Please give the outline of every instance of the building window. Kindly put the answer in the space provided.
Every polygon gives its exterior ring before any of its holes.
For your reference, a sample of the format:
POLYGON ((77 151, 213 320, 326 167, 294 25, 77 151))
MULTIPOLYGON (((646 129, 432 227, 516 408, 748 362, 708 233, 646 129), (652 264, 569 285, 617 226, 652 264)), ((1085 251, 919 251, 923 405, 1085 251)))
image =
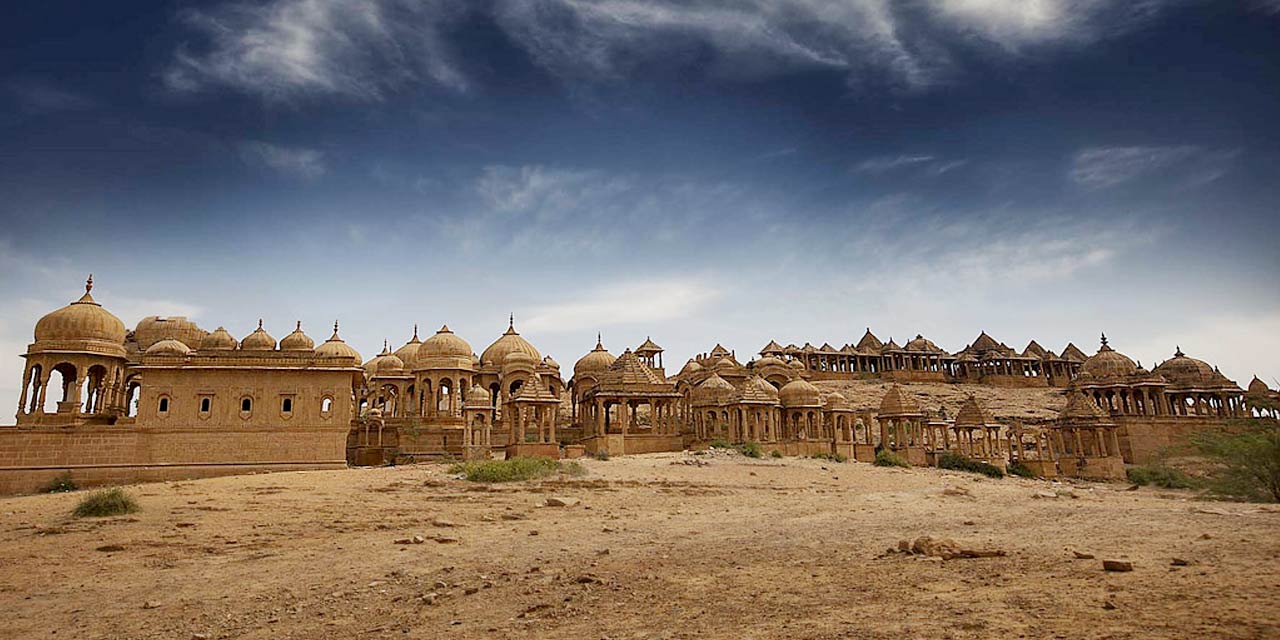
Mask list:
POLYGON ((158 405, 158 412, 161 414, 167 414, 169 410, 170 403, 170 399, 167 397, 160 397, 158 405))
POLYGON ((241 400, 241 412, 247 413, 252 411, 252 399, 247 397, 241 400))
POLYGON ((200 412, 206 414, 211 411, 211 398, 206 397, 201 399, 200 404, 200 412))
POLYGON ((287 397, 282 399, 281 411, 284 413, 291 413, 293 410, 293 402, 292 398, 287 397))
POLYGON ((321 404, 321 413, 322 417, 329 417, 332 412, 333 403, 333 399, 329 397, 323 397, 321 404))

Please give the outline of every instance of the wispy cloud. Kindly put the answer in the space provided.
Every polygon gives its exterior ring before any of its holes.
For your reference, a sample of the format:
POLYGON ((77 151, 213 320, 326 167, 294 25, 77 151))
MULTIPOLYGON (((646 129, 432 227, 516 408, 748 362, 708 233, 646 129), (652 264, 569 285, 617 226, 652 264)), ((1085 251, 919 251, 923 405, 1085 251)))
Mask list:
POLYGON ((878 174, 902 168, 933 162, 936 158, 931 155, 900 155, 896 156, 886 156, 870 158, 856 165, 852 170, 856 173, 869 173, 878 174))
POLYGON ((97 102, 86 96, 63 87, 43 81, 26 79, 10 81, 4 85, 6 91, 13 99, 21 111, 32 114, 69 111, 80 111, 94 108, 97 102))
POLYGON ((636 325, 681 319, 697 315, 725 294, 722 287, 695 278, 681 277, 614 282, 585 293, 548 305, 535 308, 532 316, 521 323, 523 328, 544 333, 557 333, 599 329, 621 325, 636 325))
POLYGON ((957 50, 975 39, 1013 53, 1030 46, 1089 42, 1134 28, 1164 7, 1184 0, 1143 0, 1121 4, 1098 0, 930 0, 912 4, 881 0, 505 0, 271 0, 262 4, 237 1, 182 13, 184 24, 199 37, 178 50, 163 76, 170 89, 185 91, 222 86, 276 100, 328 94, 373 101, 414 82, 462 92, 472 84, 466 69, 468 43, 454 39, 449 29, 463 17, 489 20, 538 65, 568 84, 621 81, 655 65, 683 67, 694 60, 712 77, 751 79, 809 69, 828 69, 845 75, 852 87, 870 78, 907 91, 926 90, 953 77, 957 50))
POLYGON ((163 76, 170 89, 192 91, 211 86, 226 86, 274 100, 285 100, 307 94, 338 94, 360 99, 377 100, 388 90, 414 80, 427 81, 455 89, 465 89, 466 83, 437 28, 465 8, 465 4, 446 0, 418 2, 407 0, 275 0, 264 3, 230 3, 207 9, 192 9, 181 14, 185 23, 204 38, 198 47, 183 46, 163 76))
POLYGON ((1088 188, 1108 188, 1148 176, 1166 172, 1176 167, 1181 170, 1180 176, 1184 182, 1194 185, 1206 184, 1221 177, 1238 154, 1235 150, 1208 150, 1192 145, 1150 146, 1098 147, 1084 149, 1076 153, 1072 160, 1069 176, 1075 183, 1088 188))
POLYGON ((325 174, 324 153, 313 149, 286 147, 259 141, 245 141, 240 144, 241 155, 249 163, 269 168, 291 177, 307 180, 315 179, 325 174))

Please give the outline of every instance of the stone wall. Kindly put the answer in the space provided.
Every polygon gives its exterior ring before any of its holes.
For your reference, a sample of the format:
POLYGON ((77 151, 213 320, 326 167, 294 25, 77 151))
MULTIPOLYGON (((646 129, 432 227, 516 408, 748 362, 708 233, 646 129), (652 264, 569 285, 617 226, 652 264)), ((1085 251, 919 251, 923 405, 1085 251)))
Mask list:
POLYGON ((111 426, 46 427, 32 428, 0 427, 0 494, 29 493, 66 471, 79 486, 186 479, 275 470, 345 468, 345 448, 348 426, 344 425, 291 425, 287 428, 252 426, 212 429, 205 426, 167 425, 163 427, 111 426))
POLYGON ((1210 417, 1171 417, 1112 416, 1118 427, 1117 434, 1124 461, 1130 464, 1147 464, 1164 452, 1173 455, 1185 455, 1191 452, 1190 436, 1200 431, 1223 428, 1225 424, 1222 419, 1210 417))

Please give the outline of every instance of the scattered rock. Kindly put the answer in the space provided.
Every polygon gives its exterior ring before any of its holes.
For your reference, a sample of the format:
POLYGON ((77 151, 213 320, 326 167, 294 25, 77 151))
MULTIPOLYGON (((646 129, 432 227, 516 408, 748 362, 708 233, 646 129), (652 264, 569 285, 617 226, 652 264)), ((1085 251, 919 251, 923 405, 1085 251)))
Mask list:
POLYGON ((1190 561, 1180 558, 1173 558, 1171 561, 1171 566, 1181 567, 1190 565, 1190 561))
POLYGON ((1037 499, 1054 499, 1058 498, 1058 494, 1054 492, 1048 491, 1038 491, 1032 494, 1032 498, 1037 499))
POLYGON ((578 505, 581 501, 577 498, 569 497, 553 496, 545 499, 544 505, 550 507, 570 507, 578 505))
POLYGON ((588 574, 584 574, 576 578, 575 582, 579 584, 603 584, 603 580, 596 576, 588 574))
POLYGON ((1113 601, 1108 600, 1104 602, 1102 609, 1106 610, 1114 610, 1117 608, 1113 601))
POLYGON ((1211 534, 1205 533, 1200 536, 1200 539, 1204 540, 1208 540, 1212 538, 1211 534))
POLYGON ((456 524, 450 520, 439 518, 435 518, 431 524, 436 527, 445 528, 451 528, 456 526, 456 524))
MULTIPOLYGON (((909 548, 912 553, 946 560, 964 558, 977 558, 1002 557, 1006 555, 1005 550, 995 549, 981 549, 964 547, 952 539, 936 539, 929 536, 923 536, 916 539, 909 548)), ((901 541, 898 549, 902 548, 901 541)))
POLYGON ((1088 560, 1095 559, 1095 555, 1078 551, 1072 550, 1075 559, 1088 560))
POLYGON ((119 544, 108 544, 96 548, 96 551, 103 552, 117 552, 126 550, 124 546, 119 544))
POLYGON ((413 544, 422 544, 427 540, 419 534, 411 537, 399 538, 394 540, 394 544, 400 544, 404 545, 413 544))
POLYGON ((1133 567, 1132 562, 1116 560, 1103 560, 1103 569, 1108 572, 1129 572, 1133 571, 1133 567))
POLYGON ((459 538, 452 536, 439 535, 433 537, 433 540, 438 543, 445 544, 449 544, 461 542, 459 538))
POLYGON ((159 601, 146 601, 143 605, 142 609, 154 609, 158 608, 162 606, 159 601))
POLYGON ((956 496, 971 497, 972 495, 968 489, 964 487, 953 486, 949 486, 944 489, 943 494, 950 496, 956 496))
POLYGON ((528 519, 525 514, 513 512, 506 512, 501 515, 501 519, 511 521, 528 519))

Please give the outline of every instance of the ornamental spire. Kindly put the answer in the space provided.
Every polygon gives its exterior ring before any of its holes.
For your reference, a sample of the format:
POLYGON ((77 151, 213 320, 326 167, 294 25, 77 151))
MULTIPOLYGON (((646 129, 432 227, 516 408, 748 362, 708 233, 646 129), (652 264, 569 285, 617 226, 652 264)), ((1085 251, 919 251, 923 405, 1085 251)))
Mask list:
POLYGON ((90 293, 93 287, 93 275, 90 273, 87 278, 85 286, 85 290, 86 294, 90 293))

